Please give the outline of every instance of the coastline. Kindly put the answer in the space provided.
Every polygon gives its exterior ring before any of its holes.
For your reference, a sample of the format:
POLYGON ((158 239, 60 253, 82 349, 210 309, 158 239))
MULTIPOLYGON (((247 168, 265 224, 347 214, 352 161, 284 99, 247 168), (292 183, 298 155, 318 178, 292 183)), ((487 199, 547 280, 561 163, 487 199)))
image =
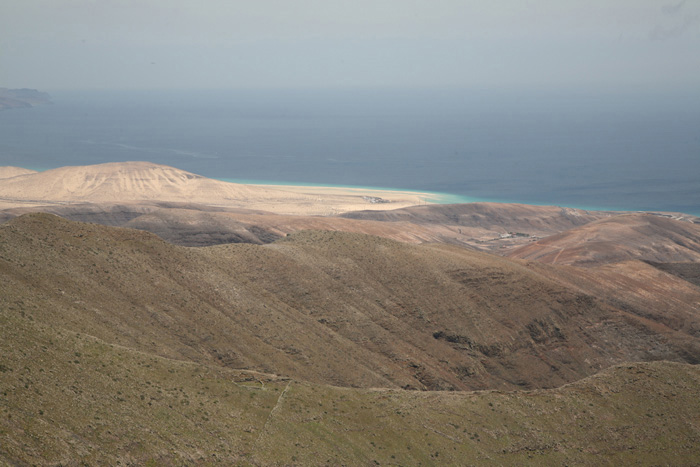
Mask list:
POLYGON ((115 161, 150 160, 209 177, 225 177, 256 185, 295 186, 324 186, 362 184, 391 191, 434 191, 455 195, 426 197, 432 203, 490 202, 564 206, 593 211, 680 211, 700 216, 697 181, 693 177, 700 159, 690 157, 698 147, 692 135, 700 114, 685 101, 663 101, 664 119, 658 113, 660 100, 647 101, 645 93, 601 103, 618 111, 601 113, 598 103, 578 93, 553 115, 551 106, 563 104, 561 100, 534 99, 527 107, 508 108, 513 102, 499 93, 479 94, 479 102, 462 100, 453 92, 418 94, 411 116, 389 118, 380 110, 389 104, 403 102, 396 93, 363 94, 340 92, 318 96, 278 90, 278 94, 237 92, 159 93, 129 90, 53 91, 54 105, 0 114, 6 165, 26 166, 41 171, 60 165, 79 165, 115 161), (519 111, 508 118, 482 118, 486 109, 498 111, 519 111), (221 131, 213 131, 208 119, 212 108, 216 108, 221 131), (441 97, 440 112, 424 112, 435 96, 441 97), (448 109, 458 110, 459 119, 443 114, 448 109), (560 131, 556 140, 545 144, 555 128, 560 131), (367 110, 364 118, 353 118, 359 108, 367 110), (273 140, 267 136, 270 130, 280 132, 273 140), (499 154, 508 156, 506 164, 499 162, 499 154), (483 130, 465 132, 465 125, 483 130), (358 107, 360 102, 373 103, 371 107, 358 107), (611 163, 627 156, 629 162, 611 163), (329 97, 338 105, 328 106, 329 97), (683 120, 675 119, 683 109, 683 120), (579 101, 586 106, 571 106, 579 101))
POLYGON ((639 212, 654 212, 660 210, 642 210, 628 209, 617 206, 613 207, 560 204, 553 202, 533 202, 518 200, 474 197, 442 192, 426 191, 396 188, 376 187, 357 185, 338 185, 321 183, 293 182, 285 182, 224 178, 215 178, 216 180, 233 183, 287 191, 297 193, 354 196, 362 195, 382 197, 391 197, 402 196, 405 200, 405 196, 421 198, 423 204, 455 204, 478 203, 517 204, 536 206, 552 206, 590 211, 639 212))
MULTIPOLYGON (((321 215, 335 214, 352 210, 377 210, 394 209, 416 205, 485 203, 518 204, 536 206, 552 206, 589 211, 622 212, 651 212, 680 213, 700 218, 700 213, 696 213, 691 210, 651 209, 635 209, 616 206, 595 206, 549 202, 536 202, 525 200, 499 199, 472 197, 450 193, 421 190, 354 185, 337 185, 325 183, 301 182, 288 182, 220 177, 213 178, 205 177, 210 180, 247 186, 255 190, 262 190, 268 192, 260 200, 254 196, 244 196, 243 204, 250 203, 248 207, 252 209, 264 209, 276 212, 321 215)), ((46 204, 46 201, 8 200, 0 200, 0 208, 4 209, 8 207, 46 204)), ((39 172, 50 170, 44 167, 32 167, 26 169, 39 172)), ((235 204, 230 197, 224 205, 235 204)), ((236 207, 246 207, 240 204, 236 207)))
POLYGON ((4 167, 0 176, 4 180, 0 192, 0 204, 2 208, 79 203, 102 203, 165 202, 190 203, 239 209, 257 210, 289 215, 323 216, 336 215, 351 211, 396 209, 419 205, 455 202, 455 198, 448 195, 428 192, 357 187, 317 186, 282 184, 253 184, 230 180, 214 179, 198 175, 169 166, 142 161, 132 161, 78 166, 69 166, 38 172, 30 170, 19 176, 14 175, 18 168, 9 166, 4 167))
MULTIPOLYGON (((513 204, 544 207, 555 207, 573 209, 588 212, 651 213, 661 213, 682 214, 694 217, 700 217, 700 213, 675 210, 626 208, 618 206, 594 206, 574 204, 564 204, 552 202, 538 202, 518 200, 469 197, 467 196, 448 193, 394 188, 359 186, 361 185, 337 185, 318 183, 302 183, 231 179, 227 178, 217 178, 217 180, 276 190, 281 190, 298 194, 334 196, 367 196, 383 198, 393 203, 398 202, 405 202, 410 199, 419 199, 417 205, 436 204, 459 204, 480 203, 513 204)), ((372 204, 371 209, 381 209, 382 203, 372 204)), ((398 208, 390 204, 386 204, 387 209, 398 208)))
POLYGON ((420 204, 456 204, 481 202, 486 200, 476 198, 471 198, 466 196, 440 192, 426 191, 396 188, 377 187, 357 185, 338 185, 321 183, 291 182, 281 182, 225 178, 214 178, 220 181, 283 191, 301 194, 342 196, 363 196, 379 198, 390 201, 399 198, 403 200, 408 199, 418 199, 420 204))

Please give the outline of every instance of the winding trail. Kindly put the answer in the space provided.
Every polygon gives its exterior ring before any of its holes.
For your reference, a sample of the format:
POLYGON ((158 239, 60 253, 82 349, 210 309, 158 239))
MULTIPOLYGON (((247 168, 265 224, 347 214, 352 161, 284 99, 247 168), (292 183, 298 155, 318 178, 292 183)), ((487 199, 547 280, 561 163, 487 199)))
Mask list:
POLYGON ((560 248, 559 251, 554 259, 553 259, 551 264, 555 265, 557 261, 564 250, 564 248, 560 248))
POLYGON ((277 402, 268 415, 259 435, 254 444, 256 447, 266 432, 274 414, 282 404, 284 397, 289 389, 292 381, 290 380, 278 398, 277 402))

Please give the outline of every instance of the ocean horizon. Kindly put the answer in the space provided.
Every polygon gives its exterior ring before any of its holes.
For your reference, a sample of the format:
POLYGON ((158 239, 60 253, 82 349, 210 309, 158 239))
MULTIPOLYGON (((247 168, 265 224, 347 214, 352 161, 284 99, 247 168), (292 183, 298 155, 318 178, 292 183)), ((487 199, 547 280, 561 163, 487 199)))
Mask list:
POLYGON ((371 90, 171 92, 113 91, 52 91, 53 105, 0 112, 0 164, 37 169, 136 160, 165 164, 215 179, 263 184, 353 187, 434 193, 437 199, 458 202, 487 201, 562 206, 593 210, 666 211, 700 215, 700 107, 698 97, 589 92, 540 91, 529 93, 463 90, 371 90))

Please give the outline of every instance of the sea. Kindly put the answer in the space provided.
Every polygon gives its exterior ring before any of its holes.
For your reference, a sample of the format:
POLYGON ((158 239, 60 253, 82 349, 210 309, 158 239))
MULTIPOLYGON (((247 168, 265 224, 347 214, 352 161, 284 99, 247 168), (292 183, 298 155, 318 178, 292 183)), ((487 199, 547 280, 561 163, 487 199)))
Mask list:
POLYGON ((42 170, 64 166, 140 160, 169 165, 215 179, 252 183, 374 187, 439 193, 443 202, 499 201, 605 210, 675 211, 700 216, 700 95, 674 91, 575 89, 365 89, 243 90, 132 90, 50 91, 54 104, 0 112, 0 164, 42 170))

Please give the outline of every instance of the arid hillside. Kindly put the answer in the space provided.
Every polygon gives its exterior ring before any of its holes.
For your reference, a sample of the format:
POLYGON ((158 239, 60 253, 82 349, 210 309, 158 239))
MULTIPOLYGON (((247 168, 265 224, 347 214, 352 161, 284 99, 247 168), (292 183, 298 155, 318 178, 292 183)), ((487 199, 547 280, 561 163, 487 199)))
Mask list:
POLYGON ((409 222, 419 224, 439 224, 466 227, 478 227, 503 233, 526 233, 530 236, 544 236, 560 232, 617 214, 604 211, 591 211, 553 206, 536 206, 520 204, 496 203, 481 202, 464 204, 416 206, 394 210, 353 212, 341 215, 342 217, 389 222, 409 222))
MULTIPOLYGON (((172 246, 150 233, 71 222, 44 213, 18 217, 0 227, 0 258, 3 275, 1 302, 6 309, 30 315, 37 321, 165 357, 277 374, 313 382, 343 386, 433 389, 538 388, 560 386, 621 362, 663 359, 694 362, 700 358, 700 346, 694 333, 700 328, 699 318, 682 307, 668 324, 637 315, 626 303, 607 300, 615 291, 604 293, 562 283, 561 272, 447 245, 408 245, 372 236, 337 232, 302 232, 265 246, 242 244, 194 249, 172 246)), ((687 307, 700 301, 699 290, 688 290, 687 307)))
POLYGON ((596 269, 523 262, 449 245, 411 245, 359 233, 302 231, 267 245, 236 244, 202 248, 176 247, 147 232, 68 221, 49 214, 27 214, 0 225, 0 461, 12 464, 174 464, 501 464, 694 464, 698 462, 700 372, 692 363, 700 362, 700 291, 692 268, 629 261, 596 269))
POLYGON ((211 206, 189 203, 157 202, 133 202, 129 203, 80 203, 64 205, 39 206, 11 208, 0 211, 0 223, 26 213, 37 212, 51 213, 66 219, 112 226, 133 228, 152 232, 171 243, 184 246, 208 246, 231 243, 247 243, 262 244, 272 242, 290 233, 306 230, 340 231, 370 234, 408 243, 439 242, 448 241, 459 243, 451 226, 420 224, 405 222, 390 223, 348 219, 332 216, 318 216, 286 215, 257 210, 211 206))
POLYGON ((594 222, 548 237, 513 250, 507 254, 511 257, 532 260, 550 264, 566 264, 588 267, 634 259, 661 262, 700 262, 700 224, 647 213, 619 215, 594 222))
POLYGON ((184 202, 142 201, 117 202, 73 202, 25 205, 0 209, 0 223, 23 214, 34 212, 48 212, 70 220, 133 228, 149 231, 172 243, 185 246, 206 246, 230 243, 268 243, 288 234, 302 230, 340 231, 370 234, 408 243, 448 243, 486 251, 503 252, 599 219, 615 215, 617 213, 594 213, 558 208, 521 205, 502 205, 490 203, 476 203, 457 205, 434 205, 384 211, 354 211, 341 216, 296 215, 278 214, 268 211, 184 202))
POLYGON ((696 447, 700 434, 700 368, 686 364, 659 362, 621 365, 559 389, 531 391, 431 392, 378 389, 353 389, 314 384, 255 372, 169 359, 42 323, 18 312, 0 310, 0 463, 10 465, 393 465, 520 465, 527 464, 550 465, 696 465, 700 460, 696 447))

